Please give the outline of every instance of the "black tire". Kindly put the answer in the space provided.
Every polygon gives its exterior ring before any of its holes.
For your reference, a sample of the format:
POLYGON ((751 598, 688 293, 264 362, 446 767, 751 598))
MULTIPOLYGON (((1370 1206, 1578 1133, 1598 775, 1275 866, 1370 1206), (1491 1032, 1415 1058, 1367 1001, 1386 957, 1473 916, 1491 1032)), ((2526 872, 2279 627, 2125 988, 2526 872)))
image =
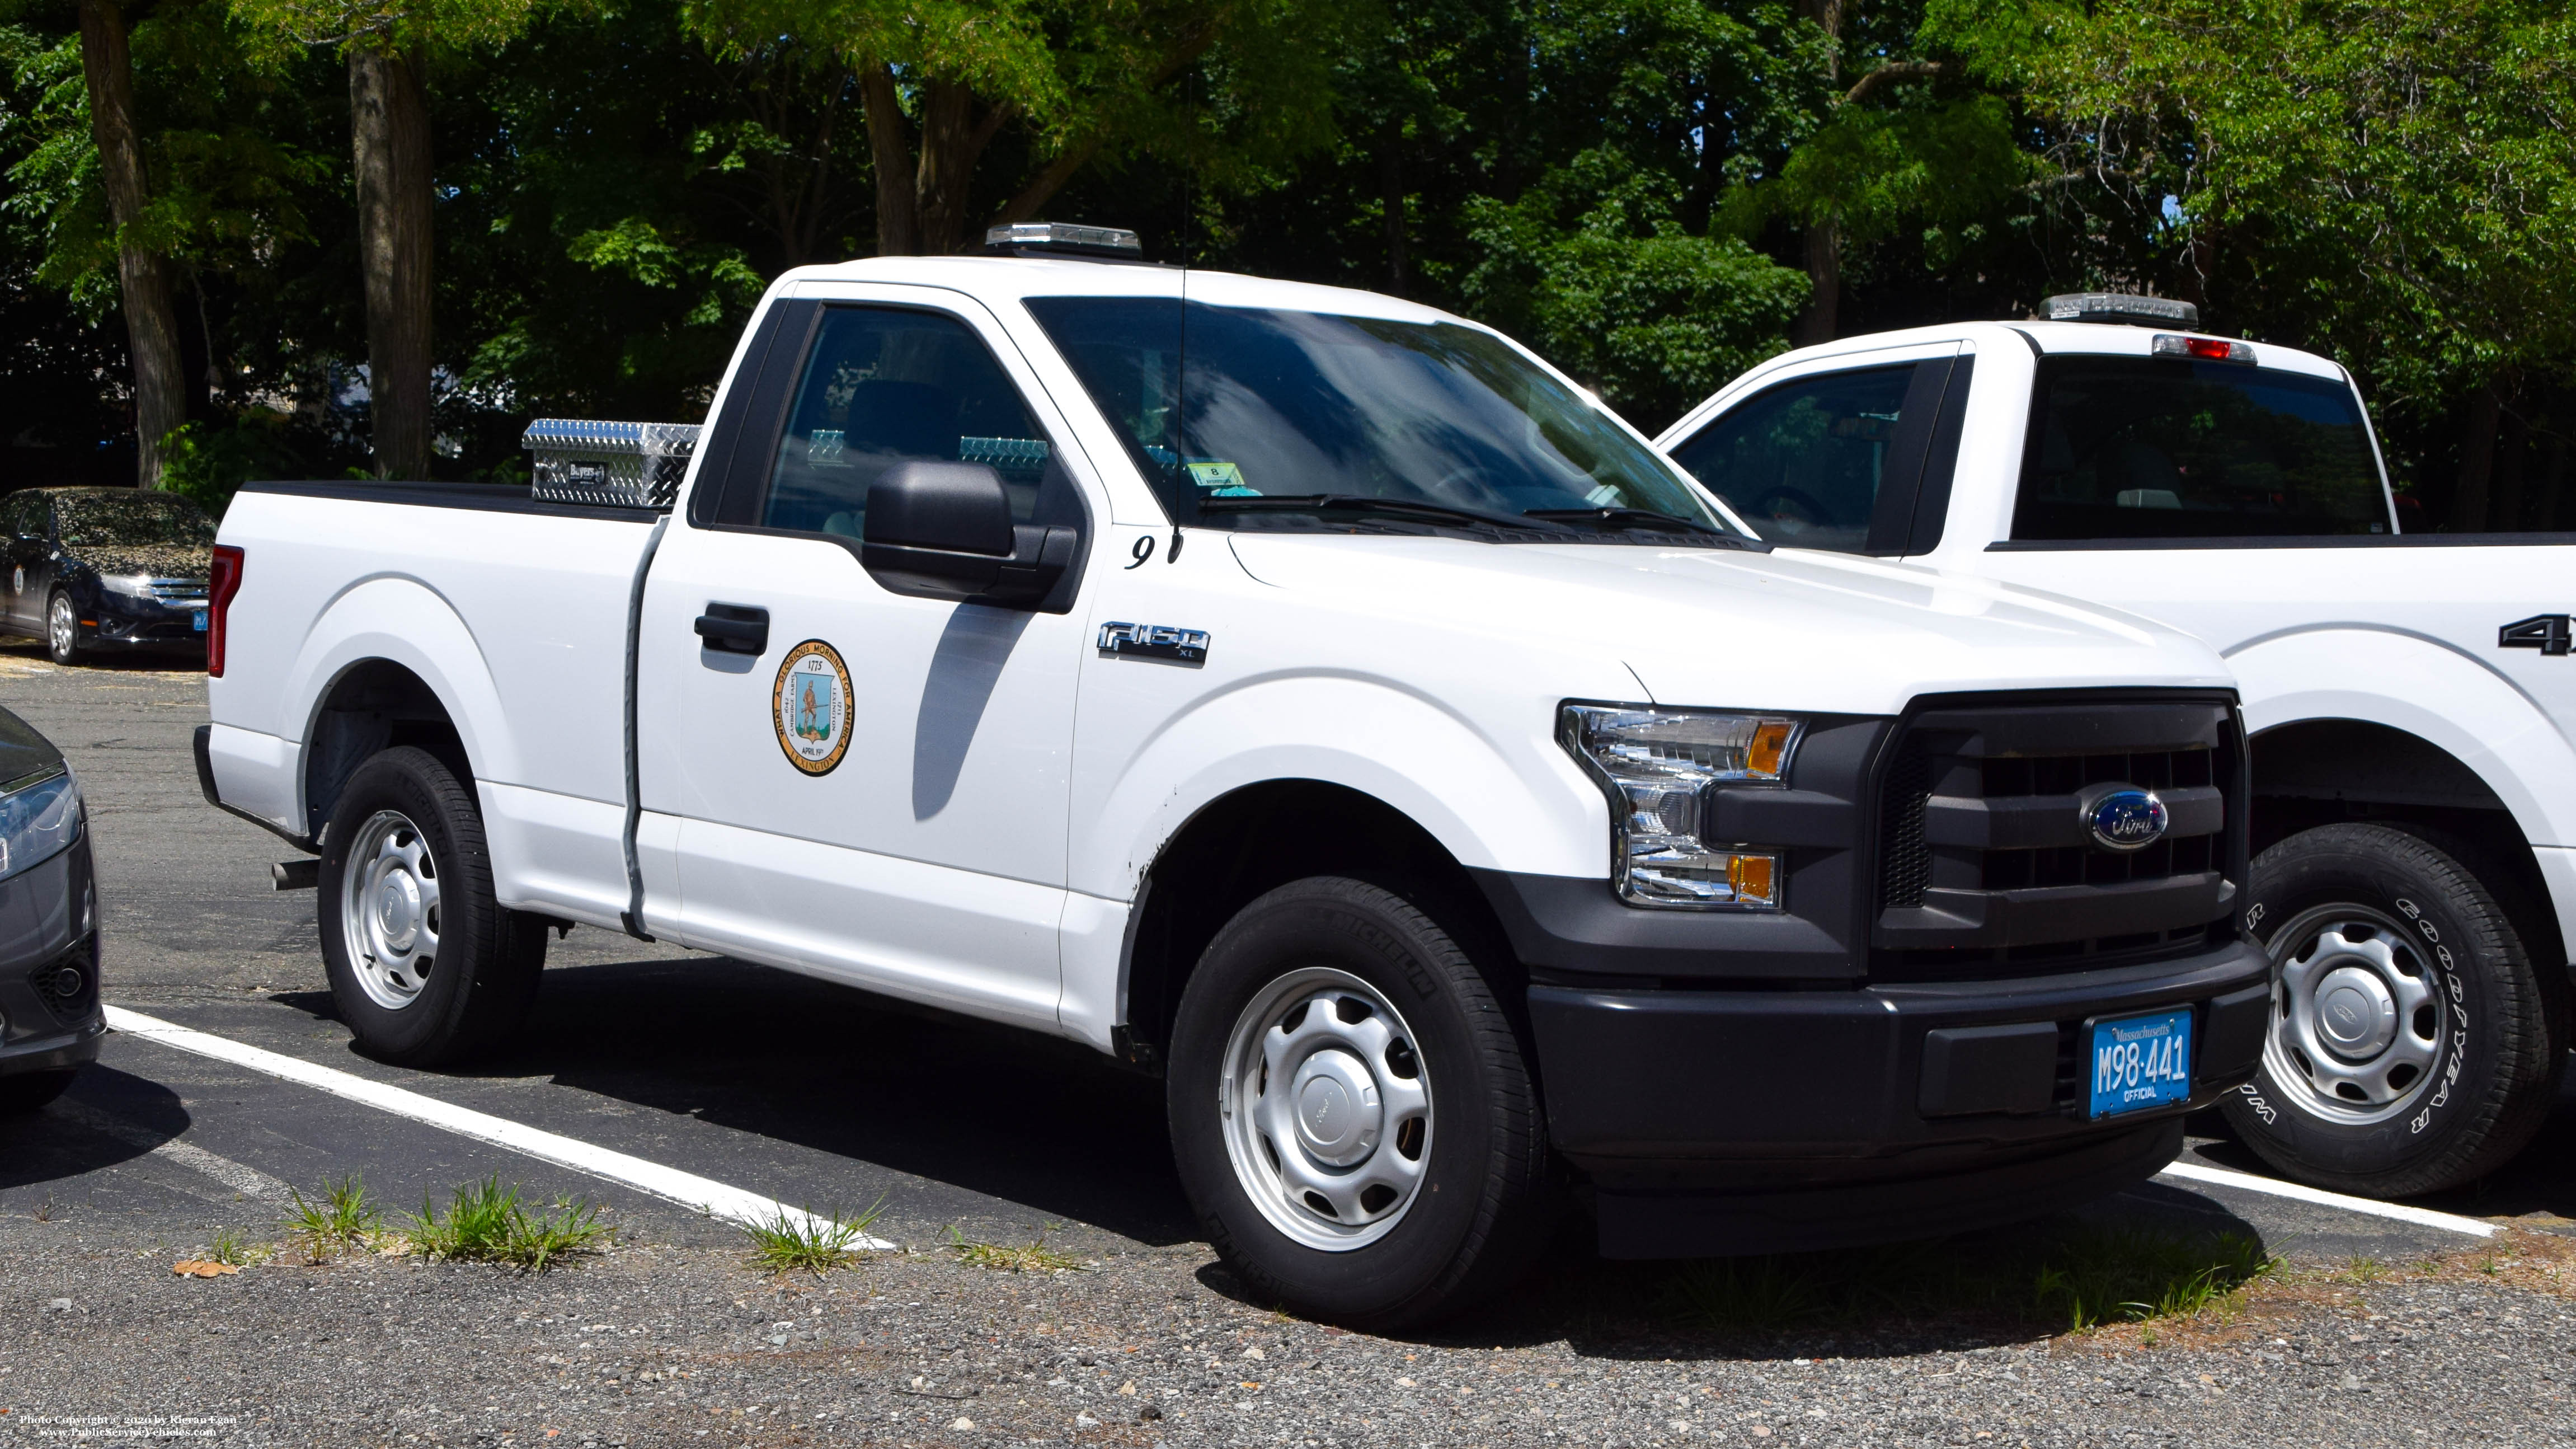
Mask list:
POLYGON ((2274 953, 2276 999, 2262 1067, 2255 1079, 2227 1099, 2224 1112, 2242 1141, 2284 1175, 2322 1187, 2386 1198, 2429 1193, 2468 1183, 2501 1165, 2530 1140, 2551 1111, 2566 1054, 2566 983, 2561 972, 2536 970, 2508 913, 2462 861, 2468 850, 2438 834, 2406 825, 2340 824, 2314 828, 2276 844, 2255 860, 2246 927, 2274 953), (2391 1107, 2339 1104, 2299 1045, 2283 981, 2283 964, 2302 960, 2346 917, 2375 918, 2402 933, 2397 951, 2430 979, 2432 1015, 2434 1051, 2430 1064, 2391 1107))
POLYGON ((342 790, 325 833, 318 874, 317 916, 329 980, 339 1013, 364 1053, 392 1063, 417 1066, 443 1065, 467 1059, 499 1044, 524 1018, 540 979, 547 944, 543 920, 503 909, 495 900, 485 837, 473 797, 446 766, 425 750, 399 746, 372 757, 353 774, 342 790), (344 915, 351 851, 383 811, 397 813, 416 826, 438 884, 437 946, 407 1003, 395 1007, 379 1002, 362 983, 344 915))
MULTIPOLYGON (((1168 1111, 1179 1175, 1213 1247, 1255 1295, 1315 1317, 1380 1330, 1404 1328, 1454 1312, 1506 1287, 1526 1266, 1551 1226, 1555 1197, 1538 1094, 1519 1039, 1487 979, 1454 940, 1424 913, 1388 890, 1344 878, 1316 877, 1284 885, 1250 903, 1217 933, 1186 984, 1177 1014, 1167 1076, 1168 1111), (1217 1100, 1236 1026, 1256 1003, 1293 976, 1319 970, 1347 974, 1390 1003, 1416 1054, 1415 1077, 1429 1082, 1418 1184, 1383 1234, 1363 1246, 1323 1250, 1294 1239, 1255 1204, 1228 1148, 1229 1119, 1217 1100)), ((1401 1139, 1390 1131, 1377 1151, 1393 1150, 1401 1139)))
POLYGON ((0 1118, 20 1116, 39 1110, 61 1096, 76 1079, 76 1068, 17 1074, 0 1078, 0 1118))
POLYGON ((57 588, 49 594, 45 618, 45 638, 48 656, 57 665, 68 667, 79 664, 85 652, 78 641, 78 613, 65 592, 57 588), (68 613, 70 627, 67 631, 60 629, 56 617, 58 613, 68 613))

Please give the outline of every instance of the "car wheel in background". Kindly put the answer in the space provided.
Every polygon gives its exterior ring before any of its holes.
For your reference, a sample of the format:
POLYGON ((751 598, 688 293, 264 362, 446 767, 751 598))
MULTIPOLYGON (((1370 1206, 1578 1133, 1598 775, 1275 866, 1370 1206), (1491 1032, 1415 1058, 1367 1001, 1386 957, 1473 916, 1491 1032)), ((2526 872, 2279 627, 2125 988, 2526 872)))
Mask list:
POLYGON ((1253 901, 1216 934, 1184 988, 1167 1071, 1168 1108, 1179 1174, 1215 1249, 1256 1294, 1320 1317, 1379 1329, 1423 1323, 1503 1288, 1522 1270, 1547 1230, 1553 1198, 1541 1106, 1521 1046, 1488 981, 1447 933, 1397 894, 1353 880, 1320 876, 1287 884, 1253 901))
POLYGON ((2451 1188, 2493 1170, 2523 1146, 2546 1119, 2566 1054, 2564 981, 2535 969, 2507 913, 2444 837, 2409 827, 2339 823, 2306 831, 2268 848, 2255 862, 2246 921, 2274 960, 2274 1006, 2258 1076, 2226 1101, 2226 1115, 2243 1141, 2280 1172, 2319 1186, 2378 1196, 2404 1196, 2451 1188))
POLYGON ((46 640, 49 657, 58 665, 69 666, 77 664, 82 655, 77 629, 77 612, 67 593, 57 590, 50 595, 46 616, 47 627, 46 640))
POLYGON ((326 831, 318 875, 317 915, 329 979, 338 1010, 367 1054, 406 1065, 437 1065, 468 1057, 499 1043, 523 1018, 537 987, 547 945, 542 921, 500 908, 494 898, 487 848, 475 801, 447 767, 423 749, 399 747, 377 754, 358 769, 343 788, 326 831))

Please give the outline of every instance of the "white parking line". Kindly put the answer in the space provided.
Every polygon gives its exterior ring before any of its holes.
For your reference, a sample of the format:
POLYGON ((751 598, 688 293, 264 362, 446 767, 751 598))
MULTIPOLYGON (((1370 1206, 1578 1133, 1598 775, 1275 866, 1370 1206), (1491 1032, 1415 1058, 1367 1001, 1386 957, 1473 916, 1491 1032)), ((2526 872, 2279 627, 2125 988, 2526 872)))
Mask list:
MULTIPOLYGON (((117 1031, 246 1068, 638 1190, 738 1225, 769 1225, 781 1221, 822 1227, 826 1220, 760 1194, 386 1084, 109 1005, 105 1009, 109 1025, 117 1031)), ((852 1248, 887 1250, 897 1245, 866 1235, 851 1240, 852 1248)))
POLYGON ((285 1183, 251 1167, 190 1144, 150 1131, 137 1124, 77 1102, 63 1101, 53 1111, 96 1132, 144 1149, 148 1153, 217 1181, 244 1197, 287 1202, 291 1191, 285 1183))
POLYGON ((2193 1163, 2173 1162, 2158 1175, 2214 1186, 2255 1192, 2482 1238, 2493 1237, 2502 1230, 2500 1225, 2480 1219, 2331 1192, 2271 1178, 2193 1163))

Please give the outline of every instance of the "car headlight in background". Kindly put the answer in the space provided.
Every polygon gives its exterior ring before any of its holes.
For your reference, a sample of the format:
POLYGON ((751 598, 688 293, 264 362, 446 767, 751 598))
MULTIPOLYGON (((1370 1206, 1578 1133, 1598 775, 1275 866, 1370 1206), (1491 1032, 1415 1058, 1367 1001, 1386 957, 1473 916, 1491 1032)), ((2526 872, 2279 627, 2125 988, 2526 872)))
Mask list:
POLYGON ((1757 843, 1704 842, 1705 796, 1712 789, 1783 786, 1803 722, 1793 717, 1620 705, 1563 705, 1559 738, 1610 795, 1614 830, 1612 876, 1618 895, 1629 904, 1670 908, 1775 911, 1781 908, 1785 871, 1784 853, 1757 843))
POLYGON ((101 575, 99 583, 106 592, 136 601, 148 603, 158 601, 152 587, 152 579, 147 575, 113 576, 101 575))
POLYGON ((0 880, 21 874, 68 848, 78 836, 82 818, 81 801, 75 779, 68 771, 0 796, 0 880))

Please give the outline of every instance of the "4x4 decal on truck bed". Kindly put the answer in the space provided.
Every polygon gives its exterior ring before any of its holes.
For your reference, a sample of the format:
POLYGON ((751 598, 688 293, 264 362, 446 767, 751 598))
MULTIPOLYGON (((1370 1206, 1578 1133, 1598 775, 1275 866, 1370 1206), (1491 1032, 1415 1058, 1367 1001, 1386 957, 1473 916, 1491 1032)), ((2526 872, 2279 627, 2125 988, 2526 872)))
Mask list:
POLYGON ((2571 651, 2571 616, 2566 613, 2534 616, 2500 627, 2498 644, 2502 648, 2532 648, 2549 657, 2567 656, 2571 651))
POLYGON ((789 651, 781 665, 773 695, 773 716, 778 740, 790 763, 806 774, 818 776, 831 772, 840 762, 848 744, 851 684, 847 668, 835 649, 821 640, 806 640, 789 651))

